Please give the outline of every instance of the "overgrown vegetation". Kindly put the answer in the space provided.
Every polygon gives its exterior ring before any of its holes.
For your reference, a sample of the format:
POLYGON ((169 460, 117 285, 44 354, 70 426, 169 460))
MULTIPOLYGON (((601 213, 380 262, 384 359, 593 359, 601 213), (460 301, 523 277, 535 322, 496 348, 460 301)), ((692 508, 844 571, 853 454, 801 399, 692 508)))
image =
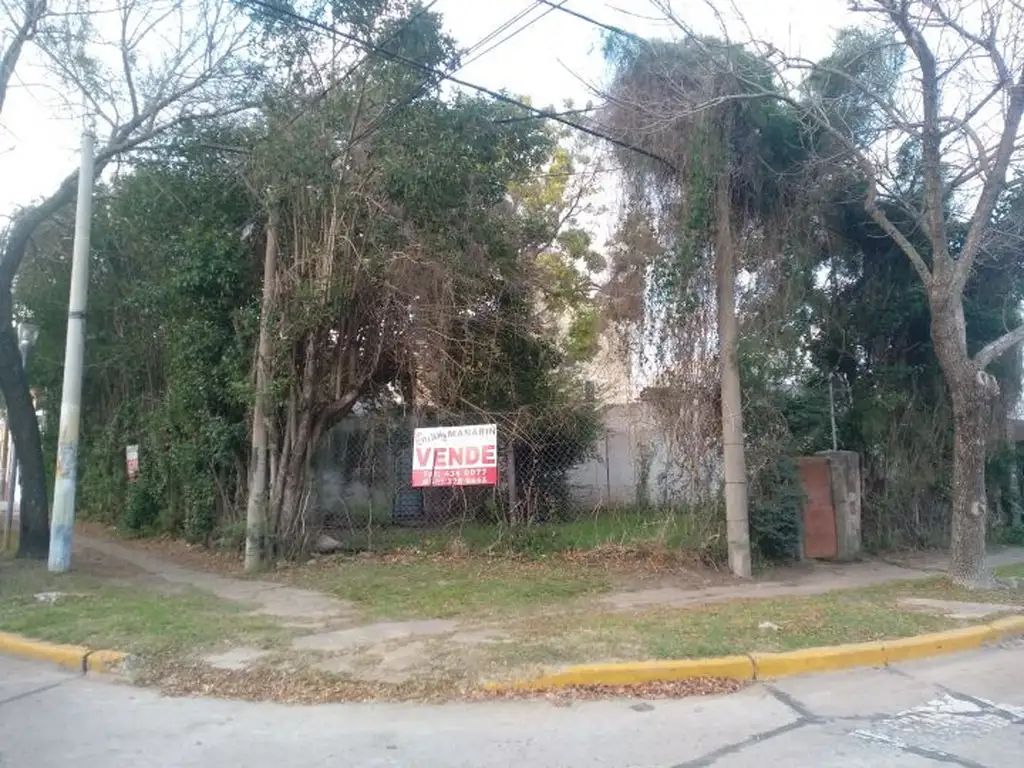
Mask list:
MULTIPOLYGON (((930 114, 926 126, 898 118, 897 106, 943 93, 949 73, 915 85, 929 63, 921 8, 998 71, 1015 33, 993 17, 993 36, 964 34, 944 3, 865 2, 878 24, 840 32, 831 55, 815 63, 697 33, 657 0, 681 36, 671 42, 611 34, 605 51, 610 78, 599 109, 566 110, 616 142, 603 148, 507 99, 444 90, 437 73, 459 65, 460 53, 431 6, 405 0, 342 0, 310 10, 312 17, 378 45, 344 47, 282 9, 241 4, 233 24, 189 43, 210 70, 162 104, 135 95, 131 120, 115 123, 97 158, 100 170, 125 159, 96 192, 79 494, 85 512, 133 534, 166 533, 276 557, 301 552, 341 519, 365 524, 366 538, 387 541, 424 534, 377 525, 394 521, 414 427, 474 421, 499 423, 503 479, 513 467, 517 486, 479 493, 431 492, 415 525, 448 517, 539 550, 579 534, 570 471, 598 454, 603 428, 599 397, 586 367, 604 347, 642 368, 645 407, 659 417, 658 445, 637 447, 636 520, 712 562, 742 551, 748 517, 755 558, 789 559, 797 552, 802 499, 795 458, 836 447, 861 454, 864 484, 864 535, 871 548, 946 544, 955 525, 961 583, 975 578, 987 480, 992 535, 1013 542, 1021 530, 1020 460, 1004 426, 1020 395, 1021 220, 1024 202, 1015 155, 992 146, 992 170, 954 163, 935 134, 945 118, 930 114), (611 244, 595 244, 596 194, 613 169, 624 193, 611 244), (316 477, 337 464, 341 486, 373 481, 364 509, 334 504, 316 477), (126 444, 141 446, 141 476, 129 484, 123 470, 126 444), (971 214, 963 184, 980 173, 987 191, 971 214)), ((21 211, 4 235, 0 280, 0 378, 26 470, 22 549, 38 556, 45 548, 42 466, 25 377, 12 352, 10 322, 21 316, 41 326, 31 377, 50 416, 46 447, 52 467, 70 263, 73 175, 42 205, 21 211)), ((69 21, 29 4, 29 41, 48 54, 68 87, 120 104, 85 55, 65 49, 69 21)), ((1015 133, 1024 99, 1019 87, 1007 91, 1007 130, 1015 133)), ((152 88, 181 83, 173 55, 152 88)), ((962 119, 949 138, 971 137, 962 119)))
MULTIPOLYGON (((519 463, 525 521, 558 514, 566 502, 565 472, 589 454, 600 427, 576 365, 593 354, 588 270, 598 267, 589 236, 576 222, 586 207, 586 148, 566 143, 541 121, 514 120, 519 110, 486 98, 439 96, 438 85, 383 57, 369 56, 354 79, 339 66, 330 85, 305 83, 308 63, 272 46, 286 74, 265 84, 266 104, 254 121, 227 120, 172 132, 112 179, 96 198, 80 500, 87 513, 136 533, 173 533, 197 542, 236 541, 247 498, 263 493, 261 541, 273 553, 289 553, 308 544, 323 527, 311 477, 315 452, 331 429, 357 411, 426 426, 457 410, 467 419, 499 421, 519 463), (266 425, 265 472, 257 481, 248 439, 255 419, 266 425), (123 471, 126 444, 141 446, 141 478, 129 484, 123 471), (271 342, 256 352, 261 321, 271 342), (274 263, 266 273, 267 243, 273 243, 274 263), (266 367, 266 381, 252 375, 259 361, 266 367), (251 407, 257 394, 263 399, 258 417, 251 407)), ((19 277, 18 299, 42 330, 35 371, 47 406, 56 406, 70 256, 70 220, 48 223, 19 277)), ((437 17, 416 4, 374 8, 382 35, 428 67, 448 66, 456 54, 437 17)), ((310 37, 304 44, 319 51, 324 42, 310 37)))

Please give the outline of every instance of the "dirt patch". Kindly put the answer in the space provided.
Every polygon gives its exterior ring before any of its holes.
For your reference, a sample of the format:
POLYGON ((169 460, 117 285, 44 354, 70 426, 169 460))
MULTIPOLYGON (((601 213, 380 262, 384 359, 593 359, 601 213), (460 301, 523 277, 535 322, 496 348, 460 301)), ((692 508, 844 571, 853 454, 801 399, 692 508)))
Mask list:
POLYGON ((554 555, 570 565, 601 569, 609 573, 612 582, 617 588, 650 587, 661 582, 668 582, 677 587, 696 588, 713 585, 743 583, 731 574, 726 567, 707 563, 695 552, 652 545, 632 545, 604 544, 592 549, 570 551, 554 555))
POLYGON ((199 545, 193 545, 183 541, 167 537, 145 538, 127 538, 121 535, 115 527, 94 522, 85 521, 76 523, 76 530, 90 537, 111 542, 137 552, 151 554, 176 565, 206 572, 228 575, 240 575, 243 571, 241 553, 234 551, 213 549, 199 545))
POLYGON ((295 650, 309 650, 323 652, 347 651, 363 645, 377 644, 391 640, 430 636, 450 633, 457 629, 458 624, 450 620, 435 619, 403 622, 381 622, 345 629, 299 637, 292 643, 295 650))
POLYGON ((76 542, 73 552, 72 564, 74 572, 102 579, 127 580, 145 576, 147 572, 138 566, 118 558, 110 558, 95 550, 84 546, 76 542))

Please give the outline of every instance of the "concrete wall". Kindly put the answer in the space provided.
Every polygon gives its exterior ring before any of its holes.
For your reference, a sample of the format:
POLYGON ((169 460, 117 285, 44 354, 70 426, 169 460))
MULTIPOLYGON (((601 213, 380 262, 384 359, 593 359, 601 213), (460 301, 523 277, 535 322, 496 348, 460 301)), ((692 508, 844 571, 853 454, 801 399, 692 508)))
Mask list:
POLYGON ((692 503, 717 490, 721 481, 721 462, 717 452, 707 452, 702 455, 684 455, 684 448, 673 444, 663 423, 652 406, 642 402, 611 406, 604 413, 605 434, 597 446, 597 457, 574 468, 569 474, 573 503, 579 507, 613 506, 655 504, 692 503))

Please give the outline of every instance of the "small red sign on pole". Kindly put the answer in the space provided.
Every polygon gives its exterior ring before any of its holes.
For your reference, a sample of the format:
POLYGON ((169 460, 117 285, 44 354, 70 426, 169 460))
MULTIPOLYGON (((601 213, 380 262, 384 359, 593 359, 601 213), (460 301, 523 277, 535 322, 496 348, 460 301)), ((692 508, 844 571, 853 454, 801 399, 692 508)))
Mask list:
POLYGON ((495 424, 416 429, 414 435, 412 479, 412 487, 496 485, 498 480, 497 457, 497 429, 495 424))

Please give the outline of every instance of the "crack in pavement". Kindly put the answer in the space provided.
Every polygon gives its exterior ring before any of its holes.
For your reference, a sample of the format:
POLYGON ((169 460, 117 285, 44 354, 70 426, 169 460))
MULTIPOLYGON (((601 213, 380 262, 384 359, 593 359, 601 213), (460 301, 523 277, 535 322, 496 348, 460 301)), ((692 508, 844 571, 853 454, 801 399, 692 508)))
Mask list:
POLYGON ((940 685, 937 689, 954 699, 975 706, 981 711, 977 713, 960 713, 961 716, 974 716, 981 717, 987 715, 994 715, 1008 721, 1012 724, 1024 724, 1024 719, 1018 714, 1005 709, 992 702, 969 695, 940 685))
POLYGON ((936 762, 946 764, 958 766, 961 768, 989 768, 988 766, 960 757, 956 755, 938 750, 932 750, 927 748, 909 745, 900 745, 901 751, 936 762))
POLYGON ((771 684, 765 684, 764 687, 772 697, 792 711, 799 717, 809 722, 818 723, 828 722, 829 718, 818 715, 806 707, 793 696, 778 688, 771 684))
POLYGON ((32 696, 37 694, 46 692, 54 689, 62 685, 69 680, 75 678, 70 678, 42 686, 38 688, 17 694, 4 699, 0 700, 0 707, 32 696))
POLYGON ((812 723, 799 717, 797 720, 776 728, 756 734, 744 740, 722 747, 694 760, 674 765, 670 768, 706 768, 715 764, 720 758, 737 753, 751 746, 765 742, 782 735, 799 729, 812 723))
MULTIPOLYGON (((796 716, 794 721, 714 750, 699 758, 673 766, 672 768, 706 768, 715 764, 723 757, 736 754, 752 746, 761 744, 809 725, 825 725, 844 722, 855 722, 865 724, 874 724, 892 719, 892 714, 873 714, 857 716, 823 716, 814 712, 795 697, 771 684, 765 683, 763 687, 771 697, 796 716)), ((966 768, 987 768, 984 765, 945 751, 909 744, 899 740, 874 735, 869 741, 938 763, 966 768)), ((938 689, 952 698, 977 707, 979 711, 975 713, 958 713, 958 716, 971 716, 982 717, 995 715, 1014 724, 1021 724, 1024 720, 1014 713, 1001 708, 993 703, 937 685, 938 689)), ((912 675, 892 669, 903 677, 914 679, 912 675)))

